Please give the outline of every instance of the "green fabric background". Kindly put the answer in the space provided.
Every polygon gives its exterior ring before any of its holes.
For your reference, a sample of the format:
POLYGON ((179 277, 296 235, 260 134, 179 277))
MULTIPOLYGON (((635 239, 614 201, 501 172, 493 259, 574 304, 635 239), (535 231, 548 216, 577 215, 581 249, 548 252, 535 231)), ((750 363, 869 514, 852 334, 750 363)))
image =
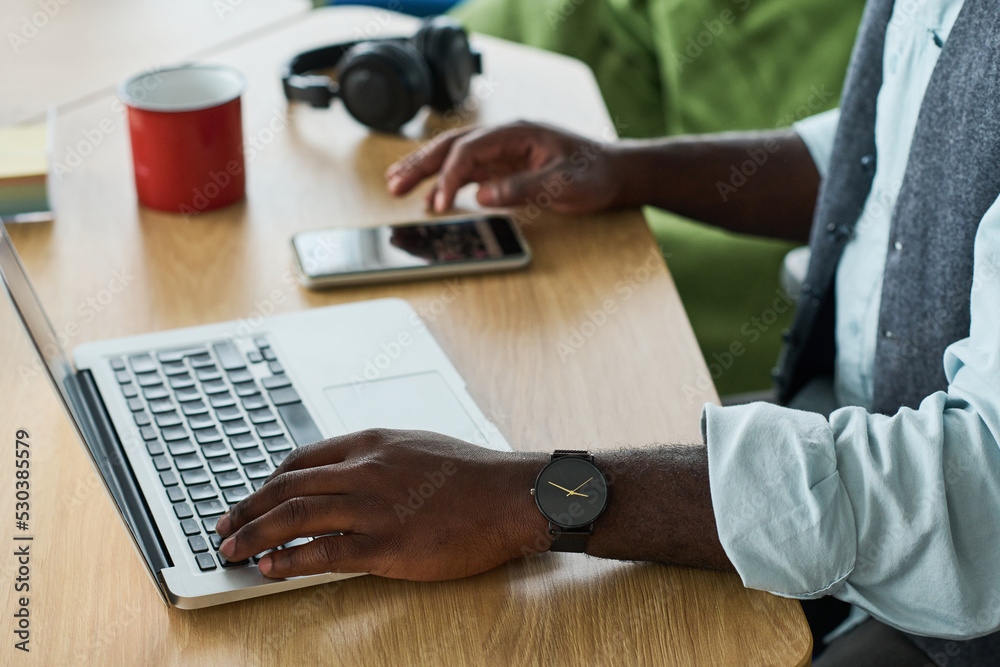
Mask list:
MULTIPOLYGON (((640 137, 788 126, 797 119, 835 107, 865 1, 861 0, 486 0, 470 0, 453 12, 472 30, 564 53, 590 64, 621 136, 640 137)), ((706 359, 711 363, 739 341, 747 350, 714 379, 721 395, 769 388, 770 372, 780 347, 780 330, 790 322, 790 312, 764 331, 752 322, 772 307, 782 258, 791 244, 726 233, 655 209, 645 209, 645 215, 664 252, 706 359)))

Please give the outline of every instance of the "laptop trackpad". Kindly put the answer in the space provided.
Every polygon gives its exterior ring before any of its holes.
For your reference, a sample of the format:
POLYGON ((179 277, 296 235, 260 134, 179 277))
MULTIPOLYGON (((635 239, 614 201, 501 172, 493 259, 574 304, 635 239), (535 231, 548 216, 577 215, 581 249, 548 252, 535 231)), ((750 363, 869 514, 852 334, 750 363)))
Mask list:
POLYGON ((437 372, 432 371, 411 375, 330 387, 323 391, 348 432, 372 428, 415 429, 434 431, 466 441, 482 445, 488 442, 477 425, 458 400, 444 379, 437 372))

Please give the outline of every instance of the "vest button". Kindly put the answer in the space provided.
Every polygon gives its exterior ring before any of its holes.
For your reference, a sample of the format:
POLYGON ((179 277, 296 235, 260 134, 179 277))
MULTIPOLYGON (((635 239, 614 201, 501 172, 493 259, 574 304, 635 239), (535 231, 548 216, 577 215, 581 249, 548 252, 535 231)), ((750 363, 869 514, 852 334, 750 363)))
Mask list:
POLYGON ((786 327, 781 333, 781 337, 783 342, 787 343, 791 340, 792 334, 791 336, 791 331, 786 327))
POLYGON ((895 336, 894 332, 893 332, 889 330, 885 330, 883 334, 885 338, 890 339, 894 338, 895 336))
POLYGON ((899 240, 894 243, 894 248, 897 252, 902 250, 902 244, 899 240))
POLYGON ((876 164, 876 157, 873 153, 862 157, 860 161, 861 168, 863 172, 869 174, 874 172, 876 164))

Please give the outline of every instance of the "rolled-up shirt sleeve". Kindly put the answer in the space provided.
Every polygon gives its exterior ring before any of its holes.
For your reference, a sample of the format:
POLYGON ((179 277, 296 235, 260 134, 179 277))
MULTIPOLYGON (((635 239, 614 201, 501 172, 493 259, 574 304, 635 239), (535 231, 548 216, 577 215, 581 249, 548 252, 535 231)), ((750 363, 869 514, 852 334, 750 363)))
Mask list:
POLYGON ((804 142, 810 154, 821 177, 825 178, 828 172, 831 159, 836 131, 840 116, 840 108, 835 108, 806 118, 793 124, 793 129, 804 142))
POLYGON ((766 404, 725 407, 706 405, 703 415, 713 505, 721 542, 746 586, 796 598, 811 598, 829 594, 858 606, 885 623, 912 633, 951 639, 976 637, 1000 629, 1000 309, 1000 206, 995 202, 984 218, 976 236, 970 336, 948 347, 943 358, 949 388, 927 397, 916 410, 905 408, 891 416, 871 414, 856 406, 837 410, 827 419, 819 415, 766 404))

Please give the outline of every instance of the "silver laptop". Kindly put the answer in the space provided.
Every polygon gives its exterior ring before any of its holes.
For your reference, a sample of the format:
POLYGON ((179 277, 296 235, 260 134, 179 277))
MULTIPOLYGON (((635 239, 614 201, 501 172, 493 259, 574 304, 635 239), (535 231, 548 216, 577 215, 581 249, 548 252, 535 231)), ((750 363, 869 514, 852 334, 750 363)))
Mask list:
POLYGON ((217 552, 220 541, 214 530, 217 519, 230 506, 256 489, 293 448, 329 437, 371 427, 430 429, 493 449, 510 450, 499 430, 485 417, 465 390, 464 382, 414 310, 402 299, 381 299, 264 318, 195 327, 81 345, 74 350, 72 364, 61 347, 7 233, 0 222, 0 274, 6 290, 40 358, 158 590, 166 602, 182 609, 193 609, 308 586, 357 575, 327 574, 280 580, 265 579, 258 571, 255 558, 239 563, 226 563, 217 552))

